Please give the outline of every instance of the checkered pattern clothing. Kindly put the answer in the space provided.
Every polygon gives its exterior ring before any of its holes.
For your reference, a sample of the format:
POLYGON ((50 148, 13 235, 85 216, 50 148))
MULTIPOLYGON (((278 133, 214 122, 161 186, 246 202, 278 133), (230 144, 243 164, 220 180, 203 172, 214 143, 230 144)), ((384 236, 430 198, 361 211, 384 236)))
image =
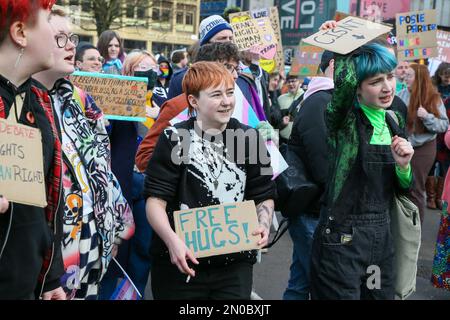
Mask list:
POLYGON ((83 216, 77 226, 81 221, 81 226, 76 234, 73 233, 74 227, 73 225, 64 224, 63 231, 65 235, 71 234, 71 241, 67 243, 63 243, 63 255, 64 261, 70 261, 74 263, 65 266, 66 272, 62 285, 68 295, 68 299, 77 299, 84 300, 97 298, 98 288, 98 284, 100 280, 101 274, 100 243, 100 236, 96 229, 96 223, 93 211, 92 213, 83 216))
POLYGON ((55 109, 59 117, 64 150, 63 173, 64 208, 63 225, 63 256, 65 273, 60 282, 68 294, 68 299, 96 299, 99 282, 106 271, 112 257, 113 242, 117 239, 128 239, 134 234, 134 224, 131 210, 122 194, 120 186, 111 171, 110 160, 109 139, 103 123, 101 110, 97 107, 91 97, 84 95, 86 99, 83 103, 79 103, 73 93, 73 84, 62 78, 55 86, 52 96, 55 109))

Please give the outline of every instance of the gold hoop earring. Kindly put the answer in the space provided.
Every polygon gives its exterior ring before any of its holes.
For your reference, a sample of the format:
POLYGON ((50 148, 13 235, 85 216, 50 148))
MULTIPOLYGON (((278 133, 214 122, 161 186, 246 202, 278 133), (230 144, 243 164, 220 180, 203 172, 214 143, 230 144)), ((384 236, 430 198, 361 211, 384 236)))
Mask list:
POLYGON ((18 56, 15 63, 14 68, 17 68, 24 53, 24 48, 22 47, 18 56))

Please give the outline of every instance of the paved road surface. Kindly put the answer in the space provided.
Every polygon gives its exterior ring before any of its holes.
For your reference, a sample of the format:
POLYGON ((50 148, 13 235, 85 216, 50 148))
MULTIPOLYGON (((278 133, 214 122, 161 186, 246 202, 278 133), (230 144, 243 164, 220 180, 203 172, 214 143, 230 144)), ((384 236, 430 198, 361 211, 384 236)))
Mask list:
MULTIPOLYGON (((289 234, 286 233, 269 252, 262 255, 262 260, 260 264, 256 264, 254 270, 254 290, 262 299, 269 300, 280 300, 287 285, 291 260, 292 248, 292 243, 289 234)), ((438 210, 427 210, 424 224, 422 232, 422 246, 420 252, 418 267, 417 290, 409 299, 412 300, 434 300, 441 299, 450 300, 450 292, 446 290, 434 288, 430 282, 431 269, 437 232, 439 226, 440 214, 438 210)), ((147 287, 146 294, 147 299, 152 299, 150 287, 151 279, 149 279, 149 283, 147 287)))

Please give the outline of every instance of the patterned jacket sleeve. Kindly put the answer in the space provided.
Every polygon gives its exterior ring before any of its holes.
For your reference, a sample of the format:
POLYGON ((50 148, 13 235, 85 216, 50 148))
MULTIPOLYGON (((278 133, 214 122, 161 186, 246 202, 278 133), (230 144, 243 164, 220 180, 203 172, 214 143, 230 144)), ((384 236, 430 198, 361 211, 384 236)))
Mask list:
POLYGON ((113 186, 112 192, 114 208, 115 222, 115 239, 119 239, 128 240, 134 235, 135 227, 132 211, 126 200, 123 196, 118 180, 111 171, 111 178, 113 181, 113 186))
POLYGON ((331 101, 328 105, 326 112, 326 123, 330 135, 334 135, 341 127, 344 123, 344 121, 353 106, 353 104, 356 92, 357 82, 355 67, 353 60, 346 56, 335 54, 335 67, 334 78, 335 88, 331 101))
POLYGON ((110 144, 109 139, 104 121, 104 116, 101 110, 90 95, 85 94, 86 99, 85 102, 85 114, 95 133, 101 137, 101 141, 105 146, 104 150, 107 150, 107 154, 109 166, 109 172, 110 174, 109 179, 113 186, 111 194, 113 200, 115 228, 115 239, 119 238, 126 240, 133 236, 135 227, 131 209, 122 193, 120 185, 117 179, 112 172, 111 165, 111 161, 110 144))

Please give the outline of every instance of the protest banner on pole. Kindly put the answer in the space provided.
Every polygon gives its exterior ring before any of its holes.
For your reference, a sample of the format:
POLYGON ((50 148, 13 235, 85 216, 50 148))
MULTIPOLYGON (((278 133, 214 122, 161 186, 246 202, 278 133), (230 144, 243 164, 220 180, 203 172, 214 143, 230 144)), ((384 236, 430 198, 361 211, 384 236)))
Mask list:
POLYGON ((47 207, 45 178, 43 166, 43 154, 41 132, 37 129, 14 122, 10 120, 0 119, 0 194, 6 197, 9 201, 14 202, 41 207, 47 207))
POLYGON ((278 10, 278 7, 273 7, 269 8, 264 8, 256 10, 250 11, 239 12, 230 14, 230 21, 233 23, 243 22, 252 19, 269 18, 276 37, 276 43, 272 43, 276 46, 276 55, 274 59, 261 58, 260 64, 263 69, 269 73, 277 71, 284 70, 284 57, 282 44, 282 40, 278 10))
POLYGON ((447 32, 440 30, 437 31, 437 35, 438 53, 437 60, 444 62, 449 62, 450 64, 450 32, 447 32))
POLYGON ((107 119, 117 120, 134 121, 142 122, 146 120, 146 104, 147 84, 148 80, 145 78, 85 72, 77 71, 70 76, 70 80, 73 84, 92 96, 97 106, 101 108, 107 119))
POLYGON ((349 16, 338 22, 337 23, 337 27, 333 29, 322 30, 303 40, 306 43, 337 53, 345 55, 383 34, 388 33, 392 28, 385 25, 376 23, 356 17, 349 16))
POLYGON ((260 235, 254 237, 252 234, 259 226, 255 205, 253 201, 246 201, 246 202, 226 204, 176 211, 174 213, 175 231, 180 238, 193 253, 196 258, 200 258, 243 251, 256 249, 260 248, 257 244, 261 238, 260 235))
POLYGON ((293 63, 291 67, 290 74, 300 77, 313 76, 317 76, 319 67, 324 50, 321 48, 303 43, 301 42, 293 63))
POLYGON ((398 54, 397 55, 398 60, 405 61, 430 58, 438 56, 437 39, 437 19, 436 10, 426 10, 422 11, 419 11, 400 13, 396 15, 396 30, 398 54))

